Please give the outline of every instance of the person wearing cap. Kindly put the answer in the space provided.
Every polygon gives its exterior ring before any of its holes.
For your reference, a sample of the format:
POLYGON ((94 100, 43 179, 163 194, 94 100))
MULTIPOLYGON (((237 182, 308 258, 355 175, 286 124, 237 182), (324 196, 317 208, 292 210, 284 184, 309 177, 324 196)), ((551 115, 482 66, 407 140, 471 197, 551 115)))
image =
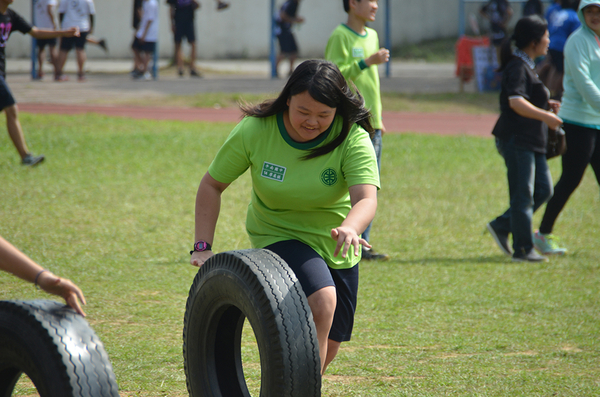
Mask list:
POLYGON ((562 157, 562 174, 554 189, 554 195, 548 203, 538 232, 534 233, 534 244, 537 250, 544 254, 565 254, 567 249, 559 246, 556 237, 552 233, 555 222, 570 196, 580 183, 588 164, 592 166, 597 180, 600 185, 600 1, 582 0, 579 5, 578 14, 582 26, 567 38, 564 50, 564 91, 559 116, 563 120, 566 137, 567 150, 562 157))

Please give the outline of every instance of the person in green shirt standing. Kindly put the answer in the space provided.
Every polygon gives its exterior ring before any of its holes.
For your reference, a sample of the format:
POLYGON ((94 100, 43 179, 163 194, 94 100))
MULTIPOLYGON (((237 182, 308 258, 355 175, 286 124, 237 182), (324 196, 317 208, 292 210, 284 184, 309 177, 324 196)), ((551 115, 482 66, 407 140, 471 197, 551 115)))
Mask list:
MULTIPOLYGON (((367 22, 374 22, 378 8, 378 0, 343 0, 344 9, 348 15, 347 24, 340 24, 333 32, 328 40, 324 58, 336 64, 345 78, 354 84, 364 99, 366 107, 370 110, 372 116, 371 123, 374 129, 371 138, 376 153, 378 168, 381 168, 382 135, 386 132, 382 119, 382 107, 380 91, 380 82, 378 70, 378 65, 389 61, 390 54, 388 49, 379 47, 379 39, 376 31, 366 26, 367 22)), ((389 256, 370 249, 363 249, 362 259, 373 260, 388 260, 389 256)), ((367 241, 369 241, 372 222, 363 233, 362 237, 367 241)))

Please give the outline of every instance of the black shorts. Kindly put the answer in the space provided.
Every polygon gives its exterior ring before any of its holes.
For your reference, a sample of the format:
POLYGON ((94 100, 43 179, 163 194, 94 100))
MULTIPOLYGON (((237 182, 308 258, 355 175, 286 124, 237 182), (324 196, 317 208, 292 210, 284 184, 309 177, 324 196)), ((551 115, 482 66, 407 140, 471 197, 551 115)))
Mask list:
POLYGON ((74 47, 77 49, 84 49, 85 47, 87 36, 89 32, 80 32, 80 37, 65 37, 61 38, 60 50, 68 52, 74 47))
POLYGON ((8 107, 12 106, 16 104, 16 102, 4 78, 5 77, 0 76, 0 111, 1 111, 8 107))
POLYGON ((37 47, 41 50, 42 50, 47 46, 51 47, 51 48, 56 46, 57 40, 56 38, 53 38, 49 39, 37 39, 36 42, 37 47))
POLYGON ((279 41, 281 53, 288 54, 297 54, 298 50, 297 44, 294 36, 291 30, 282 29, 281 33, 277 36, 279 41))
POLYGON ((177 44, 181 43, 184 37, 187 39, 188 43, 194 43, 196 40, 194 21, 194 19, 188 19, 190 18, 183 19, 182 17, 179 21, 176 17, 175 26, 174 40, 177 44))
POLYGON ((156 42, 142 42, 136 37, 132 45, 132 48, 141 52, 152 53, 154 53, 156 46, 156 42))
POLYGON ((307 245, 296 240, 286 240, 265 247, 280 256, 290 267, 296 275, 307 297, 322 288, 332 286, 336 287, 337 303, 332 326, 328 338, 338 342, 350 341, 354 322, 354 316, 357 304, 357 299, 359 276, 359 269, 358 265, 348 269, 331 269, 319 254, 307 245))

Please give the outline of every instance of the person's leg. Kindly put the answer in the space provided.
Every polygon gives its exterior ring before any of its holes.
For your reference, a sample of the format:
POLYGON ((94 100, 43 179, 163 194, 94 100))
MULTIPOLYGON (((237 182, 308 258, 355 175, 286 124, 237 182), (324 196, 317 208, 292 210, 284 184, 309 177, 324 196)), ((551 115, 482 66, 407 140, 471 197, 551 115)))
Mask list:
POLYGON ((322 374, 324 374, 329 364, 333 361, 337 354, 341 346, 341 342, 339 342, 329 339, 328 342, 327 354, 325 360, 325 364, 322 369, 322 374))
MULTIPOLYGON (((375 151, 377 162, 378 170, 380 174, 381 163, 382 133, 381 129, 376 129, 371 137, 371 141, 373 145, 375 151)), ((370 240, 370 233, 372 226, 372 221, 366 229, 362 234, 362 238, 369 242, 370 240)))
MULTIPOLYGON (((511 208, 510 207, 502 214, 487 224, 487 228, 501 250, 505 255, 512 255, 513 253, 510 243, 509 238, 511 231, 511 208)), ((505 148, 509 143, 505 140, 496 138, 494 143, 499 154, 504 158, 505 148)), ((510 199, 510 192, 509 197, 510 199)))
POLYGON ((556 220, 567 202, 570 196, 579 185, 586 170, 587 166, 591 161, 595 148, 594 144, 597 133, 587 128, 565 123, 564 127, 566 135, 567 150, 562 157, 562 173, 559 180, 554 188, 554 194, 548 203, 538 231, 543 234, 551 234, 556 220))
POLYGON ((195 29, 194 20, 192 19, 189 23, 187 27, 187 31, 186 33, 188 41, 190 45, 190 58, 189 63, 190 75, 193 77, 200 77, 200 73, 196 69, 195 63, 196 61, 196 33, 195 29))
POLYGON ((275 65, 276 75, 279 76, 278 69, 280 64, 283 59, 285 59, 286 55, 284 53, 280 52, 276 57, 275 65))
POLYGON ((78 69, 78 81, 85 81, 85 76, 84 65, 86 61, 86 54, 85 47, 87 42, 87 38, 90 32, 81 32, 80 37, 75 38, 75 42, 76 54, 78 69))
POLYGON ((328 342, 337 304, 336 290, 335 283, 329 268, 321 256, 309 246, 296 240, 280 241, 265 248, 280 256, 294 272, 308 299, 316 329, 319 346, 321 365, 322 371, 327 360, 328 342))
POLYGON ((294 63, 298 56, 298 48, 297 43, 295 37, 291 31, 289 33, 289 38, 290 42, 289 44, 290 48, 286 51, 289 52, 289 63, 290 61, 289 70, 289 75, 290 77, 294 70, 294 63))
POLYGON ((179 75, 182 76, 183 74, 183 68, 184 64, 183 62, 182 45, 181 41, 177 43, 175 43, 175 48, 176 62, 179 75))
MULTIPOLYGON (((320 289, 308 296, 308 303, 311 309, 316 330, 319 347, 321 367, 321 373, 324 373, 327 363, 327 359, 329 355, 329 335, 333 321, 336 304, 336 288, 331 286, 320 289)), ((331 360, 336 356, 334 355, 331 360)), ((337 348, 339 349, 339 344, 337 348)))
POLYGON ((77 61, 78 67, 78 76, 79 80, 83 80, 85 77, 84 69, 84 65, 86 60, 86 52, 84 48, 79 48, 77 49, 76 50, 77 61))
POLYGON ((511 143, 505 150, 504 156, 507 168, 507 174, 510 198, 510 229, 513 235, 513 244, 514 256, 523 256, 528 254, 533 249, 532 232, 532 220, 534 205, 535 167, 535 154, 533 151, 521 148, 511 143))
POLYGON ((58 55, 57 46, 54 44, 50 44, 49 47, 50 60, 55 71, 56 73, 56 65, 58 61, 58 55))
POLYGON ((552 176, 550 172, 545 154, 535 153, 535 168, 534 172, 535 174, 533 198, 533 211, 534 213, 553 196, 552 176))
POLYGON ((291 53, 289 59, 289 76, 290 74, 290 77, 294 70, 294 65, 297 58, 297 53, 291 53))
POLYGON ((196 56, 196 42, 194 41, 190 43, 190 65, 189 63, 190 72, 195 74, 198 75, 195 64, 196 56))
POLYGON ((5 108, 6 120, 7 129, 10 137, 18 152, 21 158, 24 159, 29 152, 27 147, 22 129, 20 122, 18 118, 18 109, 16 104, 5 108))
POLYGON ((63 72, 69 52, 73 48, 74 44, 74 38, 61 38, 60 50, 59 51, 58 58, 56 66, 55 81, 63 81, 67 80, 66 76, 63 76, 63 72))
POLYGON ((38 78, 42 78, 44 74, 43 71, 43 66, 45 55, 45 46, 42 46, 38 45, 38 67, 39 65, 38 74, 38 78))
POLYGON ((596 130, 594 135, 593 142, 593 152, 592 156, 590 160, 590 164, 595 174, 598 183, 600 186, 600 130, 596 130))
POLYGON ((62 49, 59 52, 57 63, 56 71, 55 75, 55 79, 60 80, 63 75, 63 70, 66 63, 67 57, 69 52, 62 49))
POLYGON ((336 356, 342 343, 351 339, 357 302, 359 279, 359 264, 349 269, 329 269, 336 288, 337 302, 329 336, 326 355, 322 373, 325 373, 328 366, 336 356))

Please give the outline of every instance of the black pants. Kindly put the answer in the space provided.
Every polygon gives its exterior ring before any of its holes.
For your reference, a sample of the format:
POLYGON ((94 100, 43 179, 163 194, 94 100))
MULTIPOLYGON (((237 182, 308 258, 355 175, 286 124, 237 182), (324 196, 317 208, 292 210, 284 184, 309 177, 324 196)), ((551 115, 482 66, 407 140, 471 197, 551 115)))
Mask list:
POLYGON ((562 157, 562 174, 554 189, 554 194, 548 203, 539 229, 541 233, 547 234, 552 232, 555 221, 564 207, 570 196, 579 185, 581 181, 588 164, 592 165, 597 180, 600 186, 600 130, 583 127, 565 123, 564 128, 566 135, 567 150, 562 157))

